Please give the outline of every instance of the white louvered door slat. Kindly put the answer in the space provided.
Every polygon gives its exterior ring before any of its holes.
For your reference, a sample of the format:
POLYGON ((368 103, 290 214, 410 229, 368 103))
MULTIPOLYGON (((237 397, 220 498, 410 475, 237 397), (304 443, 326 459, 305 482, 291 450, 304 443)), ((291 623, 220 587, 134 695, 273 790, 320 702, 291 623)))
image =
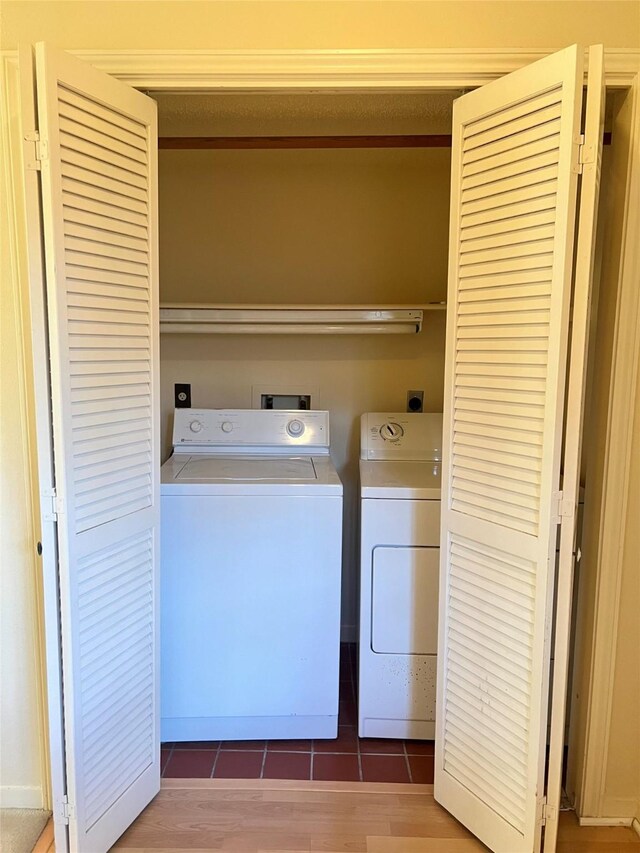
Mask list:
POLYGON ((549 652, 556 536, 554 494, 559 488, 578 172, 577 161, 583 74, 582 51, 574 46, 459 98, 454 107, 447 347, 445 394, 435 798, 497 853, 532 853, 540 848, 547 719, 549 652))
POLYGON ((98 853, 108 850, 159 789, 158 632, 157 587, 159 502, 158 294, 157 275, 157 137, 155 104, 151 99, 63 53, 38 44, 36 58, 39 121, 43 151, 42 176, 56 486, 61 507, 58 523, 66 759, 70 812, 69 839, 71 851, 98 853))

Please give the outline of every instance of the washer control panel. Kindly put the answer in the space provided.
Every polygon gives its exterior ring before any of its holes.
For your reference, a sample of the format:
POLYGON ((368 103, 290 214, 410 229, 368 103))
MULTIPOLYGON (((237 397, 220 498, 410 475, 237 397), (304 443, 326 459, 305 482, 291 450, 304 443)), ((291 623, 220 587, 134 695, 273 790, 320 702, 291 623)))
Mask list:
POLYGON ((377 460, 416 461, 442 461, 442 413, 366 413, 361 416, 361 459, 377 460))
POLYGON ((316 455, 329 454, 329 413, 325 411, 277 410, 240 410, 192 409, 178 408, 174 413, 173 445, 176 452, 186 448, 192 453, 226 452, 230 453, 249 452, 289 453, 316 455))

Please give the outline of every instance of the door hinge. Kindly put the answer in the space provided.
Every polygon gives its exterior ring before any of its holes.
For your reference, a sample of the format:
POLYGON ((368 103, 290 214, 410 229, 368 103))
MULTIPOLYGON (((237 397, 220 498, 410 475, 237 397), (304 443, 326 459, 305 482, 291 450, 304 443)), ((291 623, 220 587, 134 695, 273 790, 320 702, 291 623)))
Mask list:
POLYGON ((64 824, 68 825, 71 819, 75 818, 75 810, 73 806, 69 803, 68 795, 63 795, 61 802, 61 819, 64 824))
POLYGON ((585 161, 585 139, 584 134, 578 134, 574 140, 574 160, 571 171, 578 174, 582 174, 585 161))
POLYGON ((58 496, 55 488, 47 488, 42 490, 42 508, 43 506, 42 516, 44 521, 57 522, 60 514, 63 512, 63 505, 62 498, 58 496))
POLYGON ((40 170, 42 161, 48 159, 48 144, 46 140, 42 140, 38 131, 33 131, 25 134, 24 139, 26 151, 25 152, 25 167, 29 170, 40 170))
POLYGON ((572 501, 564 499, 563 491, 557 491, 553 493, 553 522, 557 524, 561 524, 563 519, 573 517, 574 513, 574 505, 572 501))
POLYGON ((545 796, 538 801, 538 824, 545 827, 548 821, 557 820, 558 814, 558 810, 547 802, 547 797, 545 796))

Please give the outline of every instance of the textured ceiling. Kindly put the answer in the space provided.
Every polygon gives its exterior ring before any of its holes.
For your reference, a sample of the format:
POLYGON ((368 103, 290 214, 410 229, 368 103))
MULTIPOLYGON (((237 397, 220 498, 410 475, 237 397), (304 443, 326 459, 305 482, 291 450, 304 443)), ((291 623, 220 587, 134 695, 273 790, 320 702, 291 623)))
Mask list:
POLYGON ((158 104, 160 136, 304 135, 450 133, 452 104, 459 93, 401 94, 388 93, 304 93, 151 93, 158 104))

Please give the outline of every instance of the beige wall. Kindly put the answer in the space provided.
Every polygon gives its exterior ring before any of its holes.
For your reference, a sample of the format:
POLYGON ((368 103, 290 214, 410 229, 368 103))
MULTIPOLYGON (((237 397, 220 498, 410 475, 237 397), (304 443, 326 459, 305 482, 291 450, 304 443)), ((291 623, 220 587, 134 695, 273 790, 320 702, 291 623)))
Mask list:
MULTIPOLYGON (((0 807, 42 807, 42 771, 40 751, 41 725, 38 690, 40 677, 38 656, 37 601, 30 500, 28 444, 24 432, 26 413, 20 387, 16 383, 21 377, 19 360, 21 356, 21 322, 20 307, 15 293, 3 295, 0 328, 0 387, 2 391, 0 426, 2 461, 0 470, 0 637, 0 807)), ((2 232, 6 235, 6 222, 2 221, 2 232)), ((6 251, 6 241, 1 248, 6 251)))
POLYGON ((446 276, 450 153, 445 149, 363 150, 359 151, 162 151, 160 159, 160 294, 163 302, 406 303, 426 302, 446 298, 446 276))
MULTIPOLYGON (((45 784, 44 775, 42 708, 40 689, 41 670, 39 652, 38 591, 30 480, 31 472, 28 409, 29 404, 23 357, 25 305, 18 286, 18 260, 15 253, 17 230, 9 218, 10 174, 0 171, 0 373, 0 807, 42 808, 45 784)), ((2 100, 2 145, 7 145, 9 128, 16 129, 16 105, 2 100)))
POLYGON ((446 299, 450 154, 446 149, 372 149, 360 150, 240 151, 162 151, 160 155, 160 264, 162 301, 253 303, 419 303, 446 299))
MULTIPOLYGON (((160 249, 161 301, 244 303, 420 303, 446 299, 450 149, 380 149, 240 150, 161 150, 159 157, 160 249)), ((342 93, 234 94, 157 94, 160 136, 344 135, 450 133, 453 94, 403 95, 342 93)))
POLYGON ((631 464, 629 472, 630 488, 623 556, 618 633, 614 666, 613 701, 608 749, 601 810, 604 815, 634 815, 640 821, 640 379, 639 375, 634 418, 631 464))
POLYGON ((425 2, 418 0, 332 0, 328 2, 289 0, 256 0, 197 2, 95 2, 18 2, 3 0, 3 47, 16 47, 20 41, 48 40, 64 48, 108 49, 131 48, 205 49, 276 48, 404 48, 473 46, 478 47, 562 47, 574 42, 585 44, 603 41, 607 46, 630 47, 640 44, 640 11, 636 2, 623 0, 544 2, 488 2, 448 0, 425 2))
MULTIPOLYGON (((46 40, 64 49, 103 49, 150 48, 169 49, 220 48, 293 49, 316 48, 448 48, 461 46, 484 48, 552 48, 578 41, 585 43, 603 41, 607 47, 637 47, 640 43, 639 10, 636 2, 404 2, 397 0, 386 2, 215 2, 15 2, 4 0, 0 5, 0 48, 15 49, 19 43, 46 40)), ((3 571, 8 574, 11 605, 22 608, 17 619, 2 620, 0 639, 4 654, 17 660, 25 653, 24 638, 32 635, 34 617, 33 538, 28 509, 22 514, 15 510, 3 520, 3 571)), ((35 719, 37 703, 34 671, 28 665, 19 674, 15 668, 3 669, 3 690, 21 710, 21 727, 14 717, 2 717, 2 742, 24 743, 22 766, 35 769, 31 779, 42 791, 45 777, 35 771, 41 756, 40 743, 27 735, 25 720, 35 719)), ((3 475, 2 486, 14 506, 25 498, 26 453, 22 442, 28 426, 25 408, 10 411, 8 433, 3 430, 0 465, 3 475)), ((22 368, 22 339, 12 332, 3 337, 3 407, 28 387, 22 368)), ((10 263, 3 243, 0 285, 1 310, 9 331, 16 328, 18 312, 10 263)), ((17 233, 24 253, 24 232, 20 224, 17 233)), ((20 775, 14 775, 6 784, 20 784, 20 775)))

